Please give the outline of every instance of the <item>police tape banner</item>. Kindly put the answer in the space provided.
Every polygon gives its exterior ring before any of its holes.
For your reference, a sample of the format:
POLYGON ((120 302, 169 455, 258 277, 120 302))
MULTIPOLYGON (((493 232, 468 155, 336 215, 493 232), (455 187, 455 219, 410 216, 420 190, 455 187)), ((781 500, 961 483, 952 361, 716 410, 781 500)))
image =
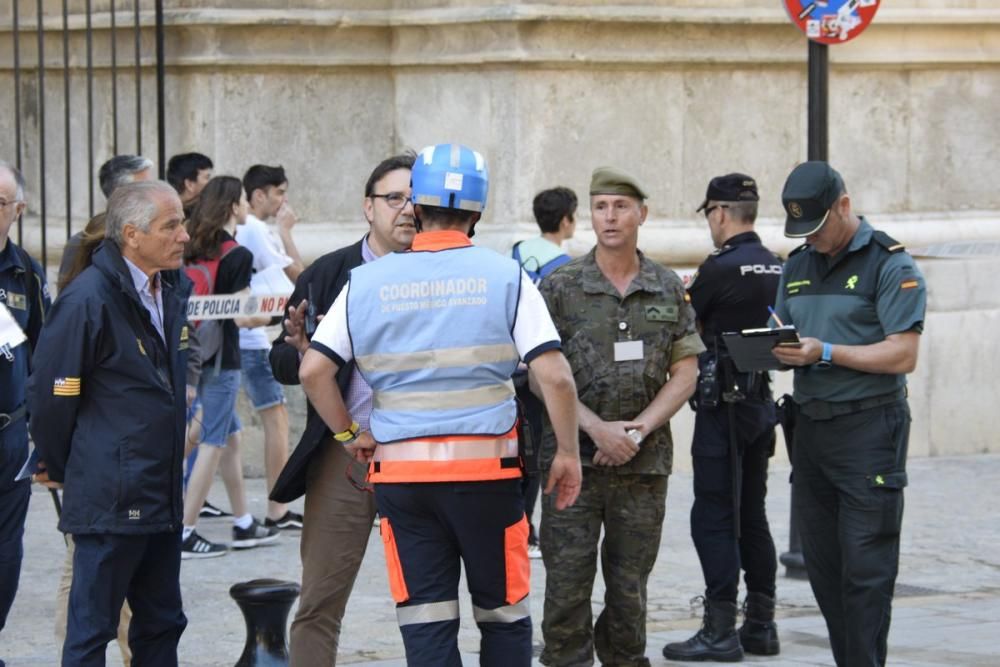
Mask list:
POLYGON ((225 295, 193 296, 189 298, 187 313, 188 320, 208 320, 231 319, 236 317, 273 316, 284 316, 290 294, 252 294, 250 295, 225 295))

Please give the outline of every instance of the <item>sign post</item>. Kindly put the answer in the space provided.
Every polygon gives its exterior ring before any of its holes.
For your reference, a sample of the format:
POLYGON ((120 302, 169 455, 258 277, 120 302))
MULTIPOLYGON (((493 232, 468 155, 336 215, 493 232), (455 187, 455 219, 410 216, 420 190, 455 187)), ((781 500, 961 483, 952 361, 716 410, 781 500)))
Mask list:
MULTIPOLYGON (((858 36, 872 21, 879 6, 879 0, 783 0, 789 18, 808 37, 808 102, 807 113, 808 127, 807 160, 828 160, 828 80, 829 46, 846 42, 858 36)), ((801 547, 801 540, 797 526, 793 488, 792 507, 790 521, 789 551, 781 554, 780 561, 786 568, 786 576, 803 579, 807 577, 801 547)))

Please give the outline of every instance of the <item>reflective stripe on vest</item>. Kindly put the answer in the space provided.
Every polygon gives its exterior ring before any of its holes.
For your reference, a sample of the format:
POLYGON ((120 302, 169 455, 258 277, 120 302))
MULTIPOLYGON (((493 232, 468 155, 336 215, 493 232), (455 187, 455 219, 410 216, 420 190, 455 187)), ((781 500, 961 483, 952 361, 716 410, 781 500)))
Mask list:
POLYGON ((373 373, 385 372, 392 373, 428 368, 443 368, 463 366, 471 366, 487 363, 518 361, 519 357, 514 344, 500 344, 468 347, 426 350, 408 353, 386 354, 376 353, 357 357, 356 361, 359 367, 366 372, 373 373))
POLYGON ((513 382, 509 380, 503 384, 487 386, 475 389, 463 389, 452 391, 417 391, 381 392, 373 394, 373 408, 398 411, 445 410, 491 406, 513 398, 515 394, 513 382))
POLYGON ((475 459, 505 458, 518 456, 516 434, 514 438, 478 437, 474 439, 461 436, 453 438, 447 437, 409 440, 377 447, 374 456, 374 461, 437 461, 441 460, 456 461, 475 459))
POLYGON ((399 482, 483 481, 521 477, 521 471, 516 428, 499 437, 463 435, 413 439, 377 446, 370 468, 369 480, 374 483, 399 482))

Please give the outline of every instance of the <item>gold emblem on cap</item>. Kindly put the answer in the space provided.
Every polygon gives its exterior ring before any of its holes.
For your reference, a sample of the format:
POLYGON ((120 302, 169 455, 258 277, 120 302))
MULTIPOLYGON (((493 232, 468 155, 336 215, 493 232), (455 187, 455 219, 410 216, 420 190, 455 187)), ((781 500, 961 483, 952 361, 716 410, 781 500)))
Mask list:
POLYGON ((791 202, 788 207, 788 210, 791 216, 795 218, 799 218, 802 217, 803 213, 801 206, 796 202, 791 202))

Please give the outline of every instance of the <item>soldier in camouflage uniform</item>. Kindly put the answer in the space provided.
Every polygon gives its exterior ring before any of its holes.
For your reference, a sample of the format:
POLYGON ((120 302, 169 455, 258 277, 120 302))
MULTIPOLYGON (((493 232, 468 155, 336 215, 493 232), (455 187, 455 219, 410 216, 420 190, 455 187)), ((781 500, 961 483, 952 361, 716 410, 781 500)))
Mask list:
MULTIPOLYGON (((672 455, 672 442, 668 421, 694 392, 697 375, 697 355, 705 349, 696 330, 694 312, 685 301, 683 284, 674 272, 647 259, 637 249, 638 227, 646 220, 645 192, 635 179, 613 168, 595 169, 590 187, 592 223, 598 240, 594 251, 556 270, 539 286, 558 330, 577 385, 581 459, 584 466, 582 491, 575 506, 555 513, 551 496, 544 499, 540 537, 547 578, 542 629, 546 646, 540 660, 547 665, 590 665, 596 656, 604 665, 649 665, 645 657, 646 583, 658 553, 672 455), (602 526, 601 563, 606 585, 605 606, 594 625, 590 600, 597 563, 597 548, 602 526)), ((547 418, 542 448, 542 467, 545 471, 557 448, 547 418)))

